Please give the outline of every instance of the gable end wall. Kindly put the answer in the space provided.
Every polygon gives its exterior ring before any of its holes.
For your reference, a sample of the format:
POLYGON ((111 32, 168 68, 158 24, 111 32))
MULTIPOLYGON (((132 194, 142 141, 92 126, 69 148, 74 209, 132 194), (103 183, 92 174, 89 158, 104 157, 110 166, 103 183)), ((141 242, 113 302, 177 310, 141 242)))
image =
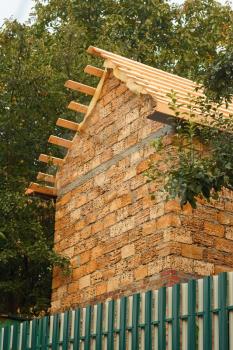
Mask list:
POLYGON ((52 293, 52 311, 59 311, 70 307, 102 301, 109 297, 115 297, 174 283, 195 276, 209 275, 233 267, 233 233, 232 229, 233 221, 231 195, 225 192, 225 197, 215 206, 200 205, 195 212, 188 205, 182 212, 176 201, 165 202, 164 195, 158 192, 155 200, 151 201, 150 192, 154 190, 153 184, 147 184, 143 172, 148 168, 148 160, 157 158, 149 142, 165 134, 168 149, 173 127, 149 120, 147 116, 153 112, 154 103, 149 96, 136 96, 114 77, 110 76, 103 87, 102 95, 93 112, 85 133, 77 134, 64 164, 57 176, 58 198, 56 206, 55 250, 69 257, 73 271, 70 277, 63 277, 58 269, 54 270, 52 293))

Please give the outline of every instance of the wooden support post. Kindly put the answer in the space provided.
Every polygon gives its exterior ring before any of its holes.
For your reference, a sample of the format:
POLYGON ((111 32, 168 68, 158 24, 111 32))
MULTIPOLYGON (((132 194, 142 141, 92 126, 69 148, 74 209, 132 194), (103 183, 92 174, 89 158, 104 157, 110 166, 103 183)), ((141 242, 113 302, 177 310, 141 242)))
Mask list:
POLYGON ((56 145, 69 149, 72 145, 72 141, 68 140, 52 135, 51 135, 48 140, 48 142, 53 144, 56 145))
POLYGON ((40 172, 39 172, 37 176, 37 180, 45 181, 46 182, 55 183, 55 176, 48 174, 40 172))
POLYGON ((68 109, 70 109, 74 111, 82 113, 86 113, 88 109, 88 106, 72 101, 71 101, 69 105, 68 104, 68 109))
POLYGON ((65 87, 70 88, 70 89, 78 91, 85 94, 93 96, 95 93, 96 89, 87 85, 79 83, 80 82, 71 81, 73 80, 69 80, 65 82, 65 87))
POLYGON ((31 195, 29 194, 36 193, 37 193, 53 197, 55 197, 57 196, 57 192, 55 188, 54 187, 46 186, 41 186, 40 184, 32 182, 29 186, 25 193, 31 195))
POLYGON ((60 118, 59 118, 56 123, 57 126, 63 127, 74 131, 78 131, 79 127, 79 124, 71 121, 60 118))
POLYGON ((97 77, 101 78, 104 72, 104 70, 98 68, 90 65, 87 65, 84 70, 85 73, 96 76, 97 77))
POLYGON ((44 154, 41 154, 39 157, 39 161, 47 163, 50 163, 54 165, 61 166, 63 165, 64 161, 63 159, 54 157, 53 156, 49 156, 44 154))

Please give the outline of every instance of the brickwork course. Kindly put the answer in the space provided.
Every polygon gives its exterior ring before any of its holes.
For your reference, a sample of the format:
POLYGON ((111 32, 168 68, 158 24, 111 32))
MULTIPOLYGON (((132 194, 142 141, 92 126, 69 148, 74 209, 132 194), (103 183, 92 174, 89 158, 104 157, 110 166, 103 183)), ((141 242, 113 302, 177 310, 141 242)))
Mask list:
POLYGON ((154 103, 150 96, 133 93, 118 79, 111 74, 105 81, 100 98, 92 112, 87 128, 83 132, 77 133, 63 165, 57 173, 56 182, 58 196, 56 205, 55 240, 55 250, 69 258, 71 262, 72 272, 70 276, 64 277, 59 269, 54 270, 52 289, 52 308, 53 312, 103 301, 107 299, 168 285, 194 277, 209 275, 233 269, 233 205, 231 193, 225 191, 220 200, 213 204, 200 202, 196 211, 187 204, 182 211, 177 201, 166 201, 164 195, 159 190, 152 201, 150 193, 155 190, 153 183, 148 183, 143 173, 147 169, 150 160, 156 161, 156 155, 150 141, 164 135, 168 149, 173 127, 147 118, 154 112, 154 103))

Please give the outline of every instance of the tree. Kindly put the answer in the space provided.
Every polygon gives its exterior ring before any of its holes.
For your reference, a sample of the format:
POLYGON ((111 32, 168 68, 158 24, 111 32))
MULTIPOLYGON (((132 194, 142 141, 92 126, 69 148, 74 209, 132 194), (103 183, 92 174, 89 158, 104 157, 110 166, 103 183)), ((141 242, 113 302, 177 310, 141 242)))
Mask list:
MULTIPOLYGON (((65 266, 67 261, 52 252, 54 204, 34 198, 30 199, 24 196, 24 189, 40 170, 46 170, 38 162, 38 155, 43 152, 59 156, 63 155, 62 151, 54 147, 48 146, 47 141, 50 134, 64 135, 64 131, 54 125, 58 117, 64 117, 78 122, 82 116, 67 111, 66 107, 69 101, 76 98, 77 94, 66 90, 63 86, 67 79, 79 80, 95 86, 96 80, 83 74, 83 68, 90 60, 98 66, 100 61, 87 57, 85 50, 90 44, 101 47, 165 70, 203 82, 212 64, 219 59, 219 48, 229 46, 232 18, 232 11, 229 6, 223 6, 213 0, 204 0, 186 1, 183 6, 171 5, 167 0, 98 0, 53 0, 47 1, 35 0, 35 8, 30 23, 23 25, 16 22, 6 21, 0 30, 1 57, 0 62, 0 164, 0 214, 3 219, 0 224, 0 258, 1 266, 0 289, 1 296, 0 310, 15 312, 19 309, 27 313, 46 310, 49 305, 51 274, 52 266, 56 265, 65 266)), ((82 103, 88 102, 86 96, 78 96, 82 103)), ((73 137, 67 131, 65 137, 73 137)), ((50 168, 45 171, 55 171, 50 168)))

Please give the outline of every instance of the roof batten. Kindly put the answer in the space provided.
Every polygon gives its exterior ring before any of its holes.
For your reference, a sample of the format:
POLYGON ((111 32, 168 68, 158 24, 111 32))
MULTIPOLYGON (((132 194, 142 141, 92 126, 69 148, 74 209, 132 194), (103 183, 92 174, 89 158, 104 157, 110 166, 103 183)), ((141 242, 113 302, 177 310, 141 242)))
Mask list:
POLYGON ((51 156, 44 154, 40 154, 39 159, 39 161, 46 163, 50 163, 54 165, 60 166, 63 165, 64 161, 63 159, 51 156))
POLYGON ((84 113, 86 113, 88 109, 88 106, 84 105, 74 101, 71 101, 67 108, 77 112, 84 113))
POLYGON ((58 119, 56 123, 57 126, 63 127, 74 131, 78 131, 79 127, 79 124, 65 119, 59 118, 58 119))
POLYGON ((104 72, 105 71, 101 69, 90 65, 87 65, 84 70, 85 73, 96 76, 97 77, 101 78, 104 72))
POLYGON ((67 80, 64 86, 70 89, 78 91, 85 94, 93 96, 95 92, 96 89, 87 85, 77 82, 71 80, 67 80))
POLYGON ((72 141, 65 139, 52 135, 49 138, 48 142, 53 144, 56 145, 69 149, 72 145, 72 141))

